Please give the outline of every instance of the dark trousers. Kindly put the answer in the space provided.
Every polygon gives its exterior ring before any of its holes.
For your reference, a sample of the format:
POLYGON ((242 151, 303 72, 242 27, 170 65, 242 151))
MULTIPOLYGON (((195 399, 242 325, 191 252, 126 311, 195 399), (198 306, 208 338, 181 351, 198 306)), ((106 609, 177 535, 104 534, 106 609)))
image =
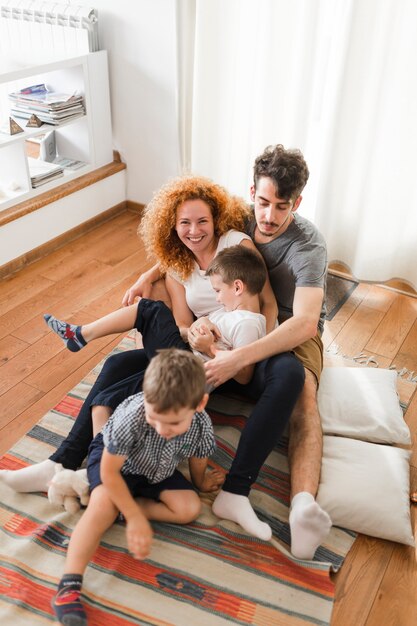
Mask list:
POLYGON ((144 373, 150 360, 156 353, 158 349, 173 347, 190 350, 188 344, 182 340, 171 311, 164 303, 141 298, 139 302, 135 327, 142 335, 144 349, 137 349, 119 353, 111 356, 107 359, 97 379, 85 400, 81 409, 68 435, 55 452, 51 455, 50 459, 61 464, 67 469, 76 469, 81 465, 88 452, 88 448, 93 438, 91 415, 91 407, 98 404, 109 406, 114 409, 126 398, 141 391, 144 373))
MULTIPOLYGON (((243 386, 231 380, 216 389, 216 393, 234 392, 254 400, 256 404, 242 431, 237 450, 223 489, 241 495, 248 495, 252 484, 254 483, 265 460, 282 434, 304 384, 304 368, 293 353, 283 353, 257 363, 251 383, 243 386)), ((112 408, 128 396, 141 390, 143 375, 147 365, 158 349, 172 347, 189 350, 189 346, 182 340, 170 310, 161 302, 142 299, 139 303, 136 328, 142 334, 144 350, 132 350, 114 355, 107 359, 99 376, 88 395, 68 436, 50 458, 68 468, 75 469, 80 466, 86 455, 92 438, 91 407, 110 395, 112 408)))

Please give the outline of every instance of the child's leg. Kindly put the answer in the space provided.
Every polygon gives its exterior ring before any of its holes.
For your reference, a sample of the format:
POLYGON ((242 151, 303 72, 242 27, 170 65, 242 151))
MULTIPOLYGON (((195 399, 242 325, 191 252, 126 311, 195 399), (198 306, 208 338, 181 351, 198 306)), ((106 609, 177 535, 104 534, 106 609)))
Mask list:
POLYGON ((149 498, 139 498, 138 501, 143 512, 148 520, 185 524, 192 522, 198 517, 201 509, 201 502, 197 493, 192 490, 165 490, 161 492, 159 497, 160 501, 156 501, 149 498))
POLYGON ((102 429, 107 422, 112 413, 112 409, 107 406, 98 405, 94 405, 91 410, 92 421, 93 425, 93 437, 95 437, 102 429))
POLYGON ((95 552, 104 533, 114 522, 118 514, 118 510, 109 497, 106 490, 103 485, 99 485, 92 491, 89 503, 87 507, 73 531, 68 547, 65 565, 64 569, 64 573, 72 573, 83 574, 87 566, 95 552))
POLYGON ((119 309, 86 325, 80 326, 62 321, 49 314, 45 314, 44 318, 47 324, 64 342, 69 350, 73 352, 77 352, 89 342, 98 338, 117 333, 125 332, 134 328, 137 315, 138 302, 135 304, 119 309))
POLYGON ((86 510, 77 524, 72 534, 68 548, 64 570, 64 574, 59 584, 57 594, 53 600, 52 605, 58 619, 63 626, 87 626, 87 619, 80 598, 83 574, 87 566, 98 546, 103 533, 112 525, 118 515, 118 511, 108 496, 104 488, 101 484, 93 490, 90 500, 86 510))

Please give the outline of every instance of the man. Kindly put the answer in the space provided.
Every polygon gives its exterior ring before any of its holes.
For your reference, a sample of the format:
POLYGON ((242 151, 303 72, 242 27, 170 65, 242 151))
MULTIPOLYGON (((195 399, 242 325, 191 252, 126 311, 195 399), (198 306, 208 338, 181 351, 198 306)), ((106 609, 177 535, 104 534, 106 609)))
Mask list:
MULTIPOLYGON (((323 360, 323 348, 321 340, 325 313, 324 298, 327 258, 324 239, 312 223, 296 214, 302 199, 301 193, 308 179, 309 172, 302 154, 297 150, 286 150, 282 145, 267 148, 254 162, 254 183, 251 189, 251 197, 254 204, 254 214, 247 230, 264 259, 268 269, 271 284, 279 306, 279 326, 265 337, 247 346, 228 352, 219 353, 205 365, 208 382, 217 386, 229 379, 242 367, 288 351, 293 351, 305 368, 305 384, 290 419, 289 459, 291 482, 291 505, 290 518, 292 553, 298 558, 311 558, 330 530, 331 520, 315 501, 319 483, 322 453, 322 437, 321 422, 317 404, 317 391, 323 360)), ((213 507, 217 514, 226 513, 232 507, 218 505, 213 507)), ((227 492, 221 491, 220 504, 227 503, 227 492)))

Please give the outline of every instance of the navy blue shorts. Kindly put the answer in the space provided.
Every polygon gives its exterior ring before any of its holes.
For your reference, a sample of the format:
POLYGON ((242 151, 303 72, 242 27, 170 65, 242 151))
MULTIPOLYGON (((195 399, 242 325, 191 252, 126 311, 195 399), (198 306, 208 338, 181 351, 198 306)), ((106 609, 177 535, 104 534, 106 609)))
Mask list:
MULTIPOLYGON (((175 470, 173 475, 158 483, 150 483, 146 477, 142 475, 130 474, 121 474, 128 487, 133 497, 143 497, 156 500, 158 501, 162 491, 167 490, 194 490, 193 486, 183 475, 180 471, 175 470)), ((102 433, 99 433, 93 440, 90 445, 88 453, 87 468, 87 473, 90 486, 90 492, 102 483, 100 476, 100 463, 104 448, 102 433)))

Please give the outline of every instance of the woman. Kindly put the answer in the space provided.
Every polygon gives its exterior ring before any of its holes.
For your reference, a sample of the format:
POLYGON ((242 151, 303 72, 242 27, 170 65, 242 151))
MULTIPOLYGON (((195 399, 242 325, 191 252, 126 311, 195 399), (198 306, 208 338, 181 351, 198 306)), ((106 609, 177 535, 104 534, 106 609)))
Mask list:
MULTIPOLYGON (((244 202, 229 195, 225 190, 208 179, 197 177, 181 177, 172 181, 157 192, 146 210, 140 229, 147 251, 156 257, 158 264, 147 273, 147 280, 159 277, 161 272, 166 272, 166 287, 171 300, 173 313, 183 339, 187 341, 195 317, 205 316, 219 307, 205 271, 213 258, 223 248, 238 244, 255 249, 253 241, 241 231, 251 211, 244 202)), ((270 539, 271 528, 257 518, 249 502, 248 495, 262 465, 281 434, 290 416, 304 381, 304 369, 293 354, 284 353, 258 364, 251 382, 247 385, 240 385, 234 381, 229 381, 219 389, 241 393, 258 401, 244 428, 230 473, 214 507, 216 514, 233 519, 249 532, 263 539, 270 539), (275 362, 280 361, 279 376, 275 372, 275 362), (242 455, 246 458, 243 464, 239 459, 242 455)), ((92 403, 108 402, 108 390, 110 386, 112 409, 128 396, 138 391, 148 362, 144 350, 133 350, 110 357, 89 394, 70 433, 55 453, 46 461, 19 471, 3 474, 2 479, 18 491, 45 490, 58 462, 71 469, 79 467, 86 455, 92 436, 90 408, 92 403)), ((267 320, 267 332, 274 327, 277 317, 276 302, 268 281, 261 295, 262 312, 267 320)), ((130 303, 140 282, 125 294, 123 304, 130 303)))

